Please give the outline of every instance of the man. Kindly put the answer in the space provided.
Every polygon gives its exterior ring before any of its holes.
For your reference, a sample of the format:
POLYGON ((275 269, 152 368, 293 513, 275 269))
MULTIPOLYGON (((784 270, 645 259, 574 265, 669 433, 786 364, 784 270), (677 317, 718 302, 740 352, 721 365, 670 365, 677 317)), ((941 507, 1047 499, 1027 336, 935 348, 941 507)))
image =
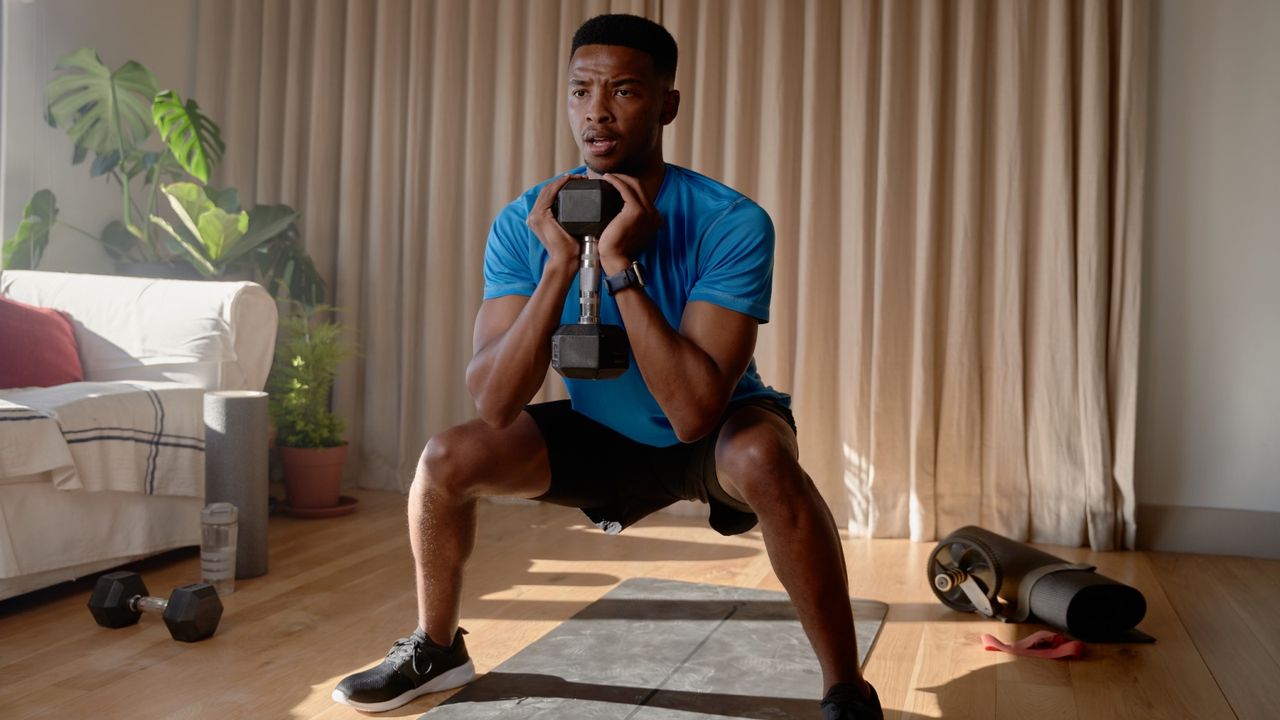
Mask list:
POLYGON ((418 629, 394 645, 381 665, 342 680, 333 699, 373 712, 395 708, 418 696, 463 685, 475 676, 458 623, 463 569, 474 545, 477 497, 516 496, 582 508, 601 528, 612 533, 681 498, 709 502, 711 527, 726 535, 744 532, 759 523, 772 566, 789 594, 821 664, 826 692, 821 707, 826 718, 881 718, 879 700, 860 675, 842 549, 830 511, 797 461, 797 444, 789 397, 763 384, 752 361, 759 323, 768 321, 774 238, 771 220, 759 206, 727 186, 663 161, 662 128, 676 118, 680 96, 674 88, 677 44, 661 25, 629 15, 604 15, 586 21, 573 37, 566 110, 586 166, 533 188, 500 212, 486 246, 484 299, 474 326, 474 355, 465 378, 481 418, 448 430, 429 440, 409 494, 409 532, 417 567, 418 629), (601 322, 624 325, 635 361, 622 377, 599 381, 566 381, 572 401, 527 405, 543 382, 550 360, 550 337, 560 324, 577 320, 579 244, 552 217, 552 202, 569 178, 583 174, 609 182, 624 198, 624 208, 599 237, 600 264, 610 291, 601 295, 601 322))

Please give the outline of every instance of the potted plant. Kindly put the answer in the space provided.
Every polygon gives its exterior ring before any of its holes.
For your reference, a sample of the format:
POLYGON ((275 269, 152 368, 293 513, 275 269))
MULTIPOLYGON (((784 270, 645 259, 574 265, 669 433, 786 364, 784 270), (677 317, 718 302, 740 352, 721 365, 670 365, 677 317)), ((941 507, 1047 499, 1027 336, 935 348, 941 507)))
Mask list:
POLYGON ((196 101, 159 88, 150 70, 133 60, 111 71, 91 48, 82 48, 60 59, 54 68, 59 74, 47 85, 46 119, 51 126, 63 128, 74 144, 72 164, 80 164, 93 155, 89 170, 91 177, 108 179, 121 189, 121 215, 96 234, 59 220, 58 200, 50 189, 40 189, 28 203, 16 234, 4 241, 0 265, 11 268, 35 268, 39 263, 54 227, 60 225, 100 242, 115 262, 118 273, 163 276, 252 279, 260 282, 273 294, 312 304, 324 302, 324 284, 297 236, 295 223, 298 213, 287 205, 258 205, 242 211, 235 188, 214 188, 208 182, 225 149, 219 126, 202 112, 196 101), (161 145, 146 146, 154 130, 161 145), (165 200, 177 221, 165 218, 165 200))
POLYGON ((295 304, 281 321, 276 353, 267 386, 270 393, 270 413, 276 432, 276 443, 284 473, 287 506, 292 510, 334 508, 340 505, 340 486, 348 446, 344 438, 345 422, 330 409, 331 388, 339 365, 349 351, 343 343, 341 323, 323 319, 333 308, 295 304))

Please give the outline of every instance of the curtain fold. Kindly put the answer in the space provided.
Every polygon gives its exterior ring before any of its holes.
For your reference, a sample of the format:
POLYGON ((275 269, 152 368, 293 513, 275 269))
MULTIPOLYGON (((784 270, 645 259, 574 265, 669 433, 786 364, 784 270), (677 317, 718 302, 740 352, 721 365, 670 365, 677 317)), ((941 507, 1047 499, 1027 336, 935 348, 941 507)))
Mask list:
MULTIPOLYGON (((229 0, 200 4, 197 98, 223 127, 228 149, 218 176, 249 200, 290 203, 302 211, 301 233, 361 351, 338 378, 335 405, 351 422, 351 478, 364 487, 405 488, 427 437, 475 414, 463 382, 479 300, 484 239, 494 213, 527 186, 579 163, 564 117, 563 77, 571 34, 587 16, 629 11, 660 20, 680 43, 681 113, 664 137, 667 158, 739 188, 769 210, 777 231, 772 321, 761 329, 757 359, 765 381, 794 394, 803 463, 843 524, 856 534, 929 540, 972 522, 1020 539, 1108 548, 1133 546, 1133 462, 1146 119, 1148 0, 769 1, 585 0, 229 0)), ((536 399, 564 398, 563 386, 552 373, 536 399)))

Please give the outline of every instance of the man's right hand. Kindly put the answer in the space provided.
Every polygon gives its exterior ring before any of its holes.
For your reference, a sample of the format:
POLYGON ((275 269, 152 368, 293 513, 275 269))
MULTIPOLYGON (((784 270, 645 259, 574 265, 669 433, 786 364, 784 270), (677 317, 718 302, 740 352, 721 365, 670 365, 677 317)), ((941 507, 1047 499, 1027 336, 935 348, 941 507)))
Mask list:
POLYGON ((546 184, 541 191, 526 219, 527 226, 538 238, 549 254, 549 263, 569 267, 576 268, 579 261, 580 247, 579 241, 567 233, 556 219, 552 210, 552 206, 560 190, 569 180, 586 176, 566 174, 546 184))

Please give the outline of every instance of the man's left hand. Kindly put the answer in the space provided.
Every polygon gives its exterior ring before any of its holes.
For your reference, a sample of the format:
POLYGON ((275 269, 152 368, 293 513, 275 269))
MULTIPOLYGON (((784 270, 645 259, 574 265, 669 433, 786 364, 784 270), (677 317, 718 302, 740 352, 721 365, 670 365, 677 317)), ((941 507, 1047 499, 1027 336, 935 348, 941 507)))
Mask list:
POLYGON ((663 219, 644 192, 638 179, 631 176, 616 174, 604 174, 602 178, 617 189, 624 202, 623 208, 604 230, 599 242, 599 251, 604 271, 609 274, 620 272, 631 264, 651 240, 661 226, 663 219))

